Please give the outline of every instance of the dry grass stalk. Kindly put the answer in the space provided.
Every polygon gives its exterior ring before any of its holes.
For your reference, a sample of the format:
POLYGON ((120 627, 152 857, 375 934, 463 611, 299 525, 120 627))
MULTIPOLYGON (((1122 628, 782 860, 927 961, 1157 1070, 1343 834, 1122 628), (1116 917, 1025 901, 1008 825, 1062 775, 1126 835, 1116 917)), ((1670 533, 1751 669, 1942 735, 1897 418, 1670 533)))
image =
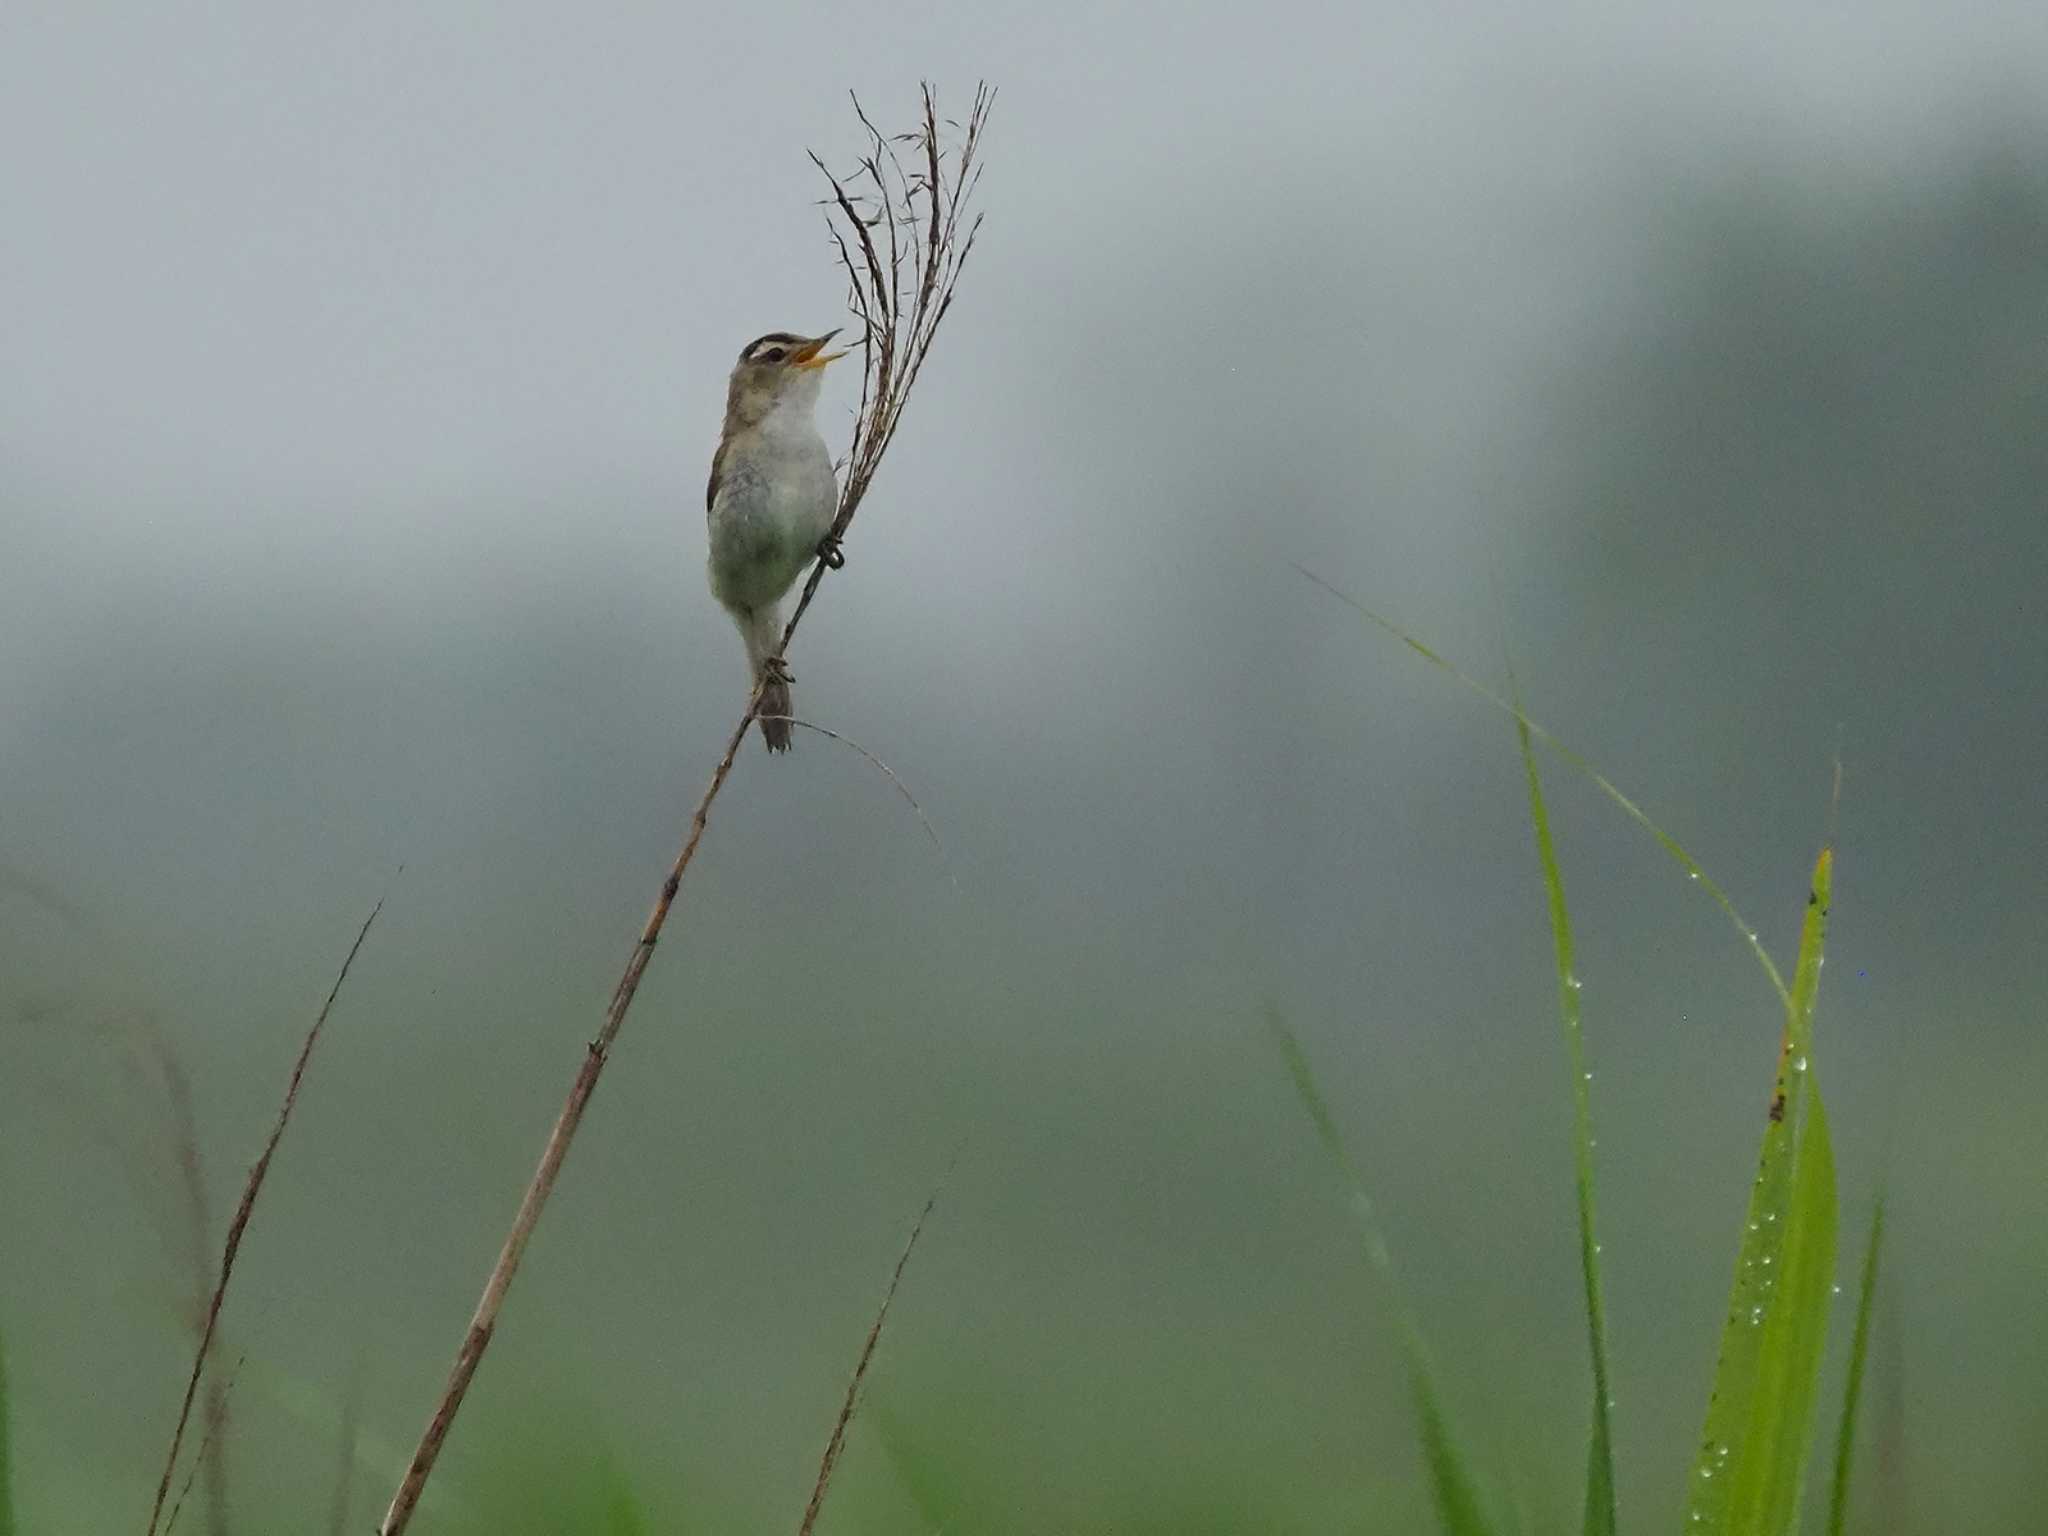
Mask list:
MULTIPOLYGON (((207 1349, 207 1329, 215 1278, 207 1253, 211 1221, 198 1143, 189 1076, 174 1046, 153 1021, 144 1019, 136 1027, 155 1056, 164 1085, 170 1119, 169 1132, 185 1193, 194 1288, 190 1324, 198 1349, 207 1349)), ((194 1464, 206 1467, 208 1526, 211 1536, 227 1536, 228 1491, 226 1445, 229 1405, 226 1385, 211 1376, 205 1381, 204 1432, 200 1454, 194 1464)))
MULTIPOLYGON (((369 914, 349 950, 331 988, 298 1052, 275 1123, 257 1160, 251 1169, 225 1239, 219 1270, 206 1311, 194 1359, 149 1520, 148 1536, 156 1536, 170 1485, 213 1340, 238 1252, 270 1165, 292 1113, 307 1065, 345 980, 383 904, 381 897, 369 914)), ((220 1393, 220 1415, 208 1411, 209 1426, 214 1426, 225 1417, 225 1391, 220 1393)))
MULTIPOLYGON (((849 284, 849 308, 862 325, 863 381, 860 405, 832 534, 843 537, 892 439, 979 227, 978 215, 964 224, 969 198, 979 178, 978 147, 994 92, 979 86, 957 151, 945 148, 932 91, 925 86, 920 127, 892 142, 853 103, 871 142, 857 174, 843 182, 812 157, 833 187, 827 217, 849 284), (915 144, 922 169, 906 174, 894 146, 915 144)), ((682 848, 665 879, 615 988, 598 1032, 590 1041, 461 1341, 446 1384, 380 1526, 381 1536, 399 1536, 407 1527, 495 1329, 505 1298, 635 996, 707 825, 710 808, 732 772, 748 731, 761 711, 762 687, 757 684, 693 813, 682 848)), ((823 556, 814 565, 783 634, 781 651, 787 647, 830 565, 823 556)))
MULTIPOLYGON (((194 1480, 201 1468, 216 1466, 223 1443, 219 1435, 226 1425, 225 1407, 218 1416, 210 1418, 178 1496, 172 1505, 164 1527, 164 1536, 172 1536, 194 1480)), ((246 1357, 237 1360, 233 1371, 220 1388, 220 1399, 223 1405, 232 1391, 246 1357)))
POLYGON ((908 1262, 937 1199, 936 1191, 928 1198, 907 1239, 867 1335, 821 1461, 817 1476, 797 1536, 811 1536, 822 1510, 829 1485, 858 1404, 859 1394, 908 1262))

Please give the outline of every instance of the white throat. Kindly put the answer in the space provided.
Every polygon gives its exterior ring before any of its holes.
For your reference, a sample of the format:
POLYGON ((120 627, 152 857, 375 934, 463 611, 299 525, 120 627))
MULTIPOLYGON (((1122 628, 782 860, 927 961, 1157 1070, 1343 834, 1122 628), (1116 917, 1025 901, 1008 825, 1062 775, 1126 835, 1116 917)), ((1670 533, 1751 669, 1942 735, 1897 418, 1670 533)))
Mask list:
POLYGON ((822 370, 807 370, 780 389, 756 429, 770 436, 817 435, 815 411, 822 385, 822 370))

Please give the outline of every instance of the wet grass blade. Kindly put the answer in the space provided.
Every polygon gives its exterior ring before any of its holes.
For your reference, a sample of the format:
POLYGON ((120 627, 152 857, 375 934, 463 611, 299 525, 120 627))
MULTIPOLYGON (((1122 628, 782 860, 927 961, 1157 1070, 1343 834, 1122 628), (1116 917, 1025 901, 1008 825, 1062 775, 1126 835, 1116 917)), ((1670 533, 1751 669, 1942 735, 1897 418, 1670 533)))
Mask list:
POLYGON ((1408 1303, 1363 1180, 1346 1147, 1301 1046, 1278 1012, 1269 1008, 1267 1018, 1273 1040, 1289 1070, 1298 1097, 1331 1160, 1345 1182, 1367 1261, 1387 1292, 1409 1366, 1423 1451, 1441 1524, 1447 1536, 1493 1536, 1494 1527, 1487 1518, 1466 1456, 1451 1426, 1438 1386, 1435 1369, 1417 1318, 1408 1303))
POLYGON ((1761 943, 1757 932, 1736 907, 1724 889, 1709 876, 1693 855, 1585 757, 1528 716, 1519 707, 1469 675, 1406 628, 1380 614, 1343 590, 1296 562, 1296 572, 1400 642, 1417 655, 1512 718, 1594 786, 1657 842, 1734 925, 1781 1001, 1790 1005, 1790 994, 1775 961, 1761 943))
POLYGON ((1836 1233, 1835 1181, 1826 1118, 1813 1065, 1813 1021, 1831 894, 1832 850, 1824 847, 1816 863, 1763 1139, 1700 1449, 1689 1491, 1688 1536, 1785 1536, 1796 1529, 1832 1291, 1836 1233))
POLYGON ((1855 1326, 1839 1425, 1830 1501, 1828 1536, 1842 1536, 1845 1527, 1860 1397, 1865 1370, 1884 1226, 1884 1200, 1881 1194, 1874 1207, 1860 1281, 1855 1326))
POLYGON ((1574 940, 1561 872, 1554 846, 1530 727, 1515 697, 1517 739, 1528 788, 1531 823, 1546 891, 1554 944, 1559 1002, 1574 1110, 1573 1150, 1580 1253, 1593 1389, 1583 1522, 1584 1536, 1614 1536, 1616 1525, 1611 1426, 1611 1389, 1607 1355, 1604 1304, 1596 1226, 1590 1076, 1585 1064, 1581 982, 1576 969, 1574 940))

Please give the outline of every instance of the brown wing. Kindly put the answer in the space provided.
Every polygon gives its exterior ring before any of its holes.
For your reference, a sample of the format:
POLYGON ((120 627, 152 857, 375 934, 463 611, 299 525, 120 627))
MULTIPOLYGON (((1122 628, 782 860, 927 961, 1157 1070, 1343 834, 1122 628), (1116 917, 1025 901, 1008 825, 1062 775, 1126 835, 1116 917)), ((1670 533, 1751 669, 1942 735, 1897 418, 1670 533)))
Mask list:
POLYGON ((706 504, 707 516, 713 508, 722 478, 723 466, 727 443, 722 439, 713 457, 706 492, 706 504))

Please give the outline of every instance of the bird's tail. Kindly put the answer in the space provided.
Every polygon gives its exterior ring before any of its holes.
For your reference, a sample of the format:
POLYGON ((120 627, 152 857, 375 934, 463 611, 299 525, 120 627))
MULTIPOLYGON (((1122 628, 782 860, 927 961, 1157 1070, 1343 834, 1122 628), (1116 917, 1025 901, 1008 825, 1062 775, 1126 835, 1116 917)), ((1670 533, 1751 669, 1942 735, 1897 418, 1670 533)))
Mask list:
POLYGON ((792 712, 791 690, 788 682, 780 675, 770 674, 762 689, 758 713, 760 727, 767 749, 772 753, 789 752, 792 742, 792 727, 788 717, 792 712))
POLYGON ((743 635, 753 676, 762 686, 757 715, 764 742, 771 753, 788 752, 792 746, 792 727, 787 718, 792 712, 789 677, 776 652, 783 634, 778 605, 771 605, 734 614, 743 635))

